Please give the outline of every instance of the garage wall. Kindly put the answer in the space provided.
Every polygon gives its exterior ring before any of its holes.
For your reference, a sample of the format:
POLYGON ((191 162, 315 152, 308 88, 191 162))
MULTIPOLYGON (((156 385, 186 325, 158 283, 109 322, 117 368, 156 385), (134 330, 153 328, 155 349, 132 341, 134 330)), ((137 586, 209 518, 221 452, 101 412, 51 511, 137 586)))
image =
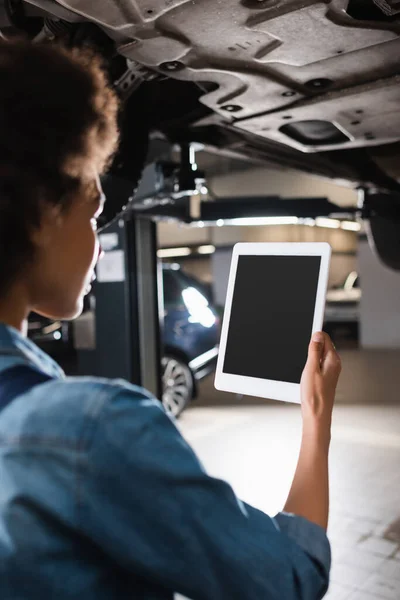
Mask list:
POLYGON ((357 256, 356 258, 358 234, 338 229, 332 229, 304 226, 295 226, 254 227, 250 227, 244 228, 242 241, 253 242, 326 242, 331 245, 333 254, 329 279, 329 286, 333 286, 342 282, 350 271, 356 270, 357 262, 357 256))
POLYGON ((362 290, 360 318, 360 337, 361 345, 365 348, 400 348, 400 272, 390 270, 381 264, 368 245, 367 240, 359 243, 359 254, 358 259, 362 290))
POLYGON ((180 225, 176 223, 160 222, 157 227, 158 239, 158 246, 162 248, 175 247, 179 247, 194 244, 206 244, 210 243, 211 235, 210 228, 189 227, 180 225))
POLYGON ((331 264, 329 278, 328 282, 328 286, 331 287, 342 284, 349 273, 357 270, 358 266, 357 255, 355 254, 332 254, 331 264))
POLYGON ((297 171, 286 169, 274 169, 256 168, 243 171, 216 176, 210 179, 210 187, 216 196, 241 196, 249 194, 256 195, 277 195, 289 198, 305 196, 310 197, 327 197, 333 202, 343 206, 355 206, 357 202, 357 192, 350 188, 328 180, 297 171))
POLYGON ((330 244, 335 252, 356 252, 358 236, 355 233, 339 229, 332 229, 320 227, 313 227, 302 225, 287 225, 285 226, 267 226, 263 227, 259 226, 242 228, 242 234, 241 241, 252 242, 326 242, 330 244))
MULTIPOLYGON (((211 267, 213 282, 213 290, 215 303, 220 306, 224 307, 228 282, 230 265, 232 252, 232 248, 218 248, 211 258, 211 267)), ((357 254, 343 254, 337 253, 332 255, 329 282, 329 287, 342 283, 348 274, 357 269, 357 254)))
POLYGON ((205 258, 198 258, 191 260, 182 260, 180 263, 183 269, 187 274, 192 276, 204 283, 208 284, 212 284, 212 271, 210 261, 210 257, 208 256, 205 258))

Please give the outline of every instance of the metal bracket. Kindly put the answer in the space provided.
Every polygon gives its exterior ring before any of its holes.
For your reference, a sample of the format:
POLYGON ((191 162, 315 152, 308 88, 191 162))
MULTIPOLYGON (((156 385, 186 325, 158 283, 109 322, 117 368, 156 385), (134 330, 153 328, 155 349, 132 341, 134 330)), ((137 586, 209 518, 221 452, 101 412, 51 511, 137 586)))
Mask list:
POLYGON ((152 72, 133 61, 127 60, 127 69, 119 79, 114 84, 117 91, 122 101, 126 101, 139 86, 144 82, 153 80, 159 78, 158 74, 152 72))
MULTIPOLYGON (((158 161, 147 166, 143 174, 141 183, 134 197, 130 199, 127 209, 145 216, 157 217, 157 209, 170 205, 174 206, 182 200, 189 204, 189 198, 198 193, 205 183, 205 176, 203 172, 198 170, 195 160, 195 150, 191 144, 181 144, 181 159, 179 163, 168 161, 158 161)), ((160 213, 165 215, 165 209, 160 213)))

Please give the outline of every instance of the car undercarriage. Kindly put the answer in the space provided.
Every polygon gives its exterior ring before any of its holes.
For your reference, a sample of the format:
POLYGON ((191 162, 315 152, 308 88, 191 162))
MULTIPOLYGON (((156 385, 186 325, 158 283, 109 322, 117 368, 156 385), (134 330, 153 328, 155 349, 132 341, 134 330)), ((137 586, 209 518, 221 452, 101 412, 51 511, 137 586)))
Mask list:
POLYGON ((219 152, 259 162, 274 163, 342 181, 353 186, 391 195, 389 219, 398 221, 393 234, 399 238, 400 147, 400 2, 396 0, 334 0, 317 2, 308 0, 236 0, 232 3, 216 0, 0 0, 0 32, 5 37, 23 33, 35 40, 60 40, 68 44, 92 44, 107 58, 111 76, 125 105, 121 151, 124 157, 113 169, 136 184, 144 165, 150 135, 155 132, 174 144, 198 142, 219 152))

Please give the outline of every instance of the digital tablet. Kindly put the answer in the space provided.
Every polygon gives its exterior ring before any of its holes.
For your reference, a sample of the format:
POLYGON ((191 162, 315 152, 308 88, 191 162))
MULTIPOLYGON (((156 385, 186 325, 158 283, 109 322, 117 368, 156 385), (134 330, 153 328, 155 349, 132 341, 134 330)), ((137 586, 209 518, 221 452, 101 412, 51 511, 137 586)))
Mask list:
POLYGON ((232 258, 216 373, 215 386, 218 390, 296 403, 300 402, 300 380, 307 358, 308 346, 313 332, 322 330, 331 252, 330 244, 320 243, 239 243, 234 248, 232 258))

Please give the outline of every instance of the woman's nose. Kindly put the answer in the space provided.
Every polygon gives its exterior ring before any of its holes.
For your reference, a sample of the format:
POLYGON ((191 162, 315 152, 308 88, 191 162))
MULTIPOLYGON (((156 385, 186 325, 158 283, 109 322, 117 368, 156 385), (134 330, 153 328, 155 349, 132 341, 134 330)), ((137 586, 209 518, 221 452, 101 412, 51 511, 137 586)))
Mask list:
POLYGON ((100 244, 99 245, 98 254, 97 258, 97 262, 101 260, 104 257, 105 253, 102 248, 100 244))

